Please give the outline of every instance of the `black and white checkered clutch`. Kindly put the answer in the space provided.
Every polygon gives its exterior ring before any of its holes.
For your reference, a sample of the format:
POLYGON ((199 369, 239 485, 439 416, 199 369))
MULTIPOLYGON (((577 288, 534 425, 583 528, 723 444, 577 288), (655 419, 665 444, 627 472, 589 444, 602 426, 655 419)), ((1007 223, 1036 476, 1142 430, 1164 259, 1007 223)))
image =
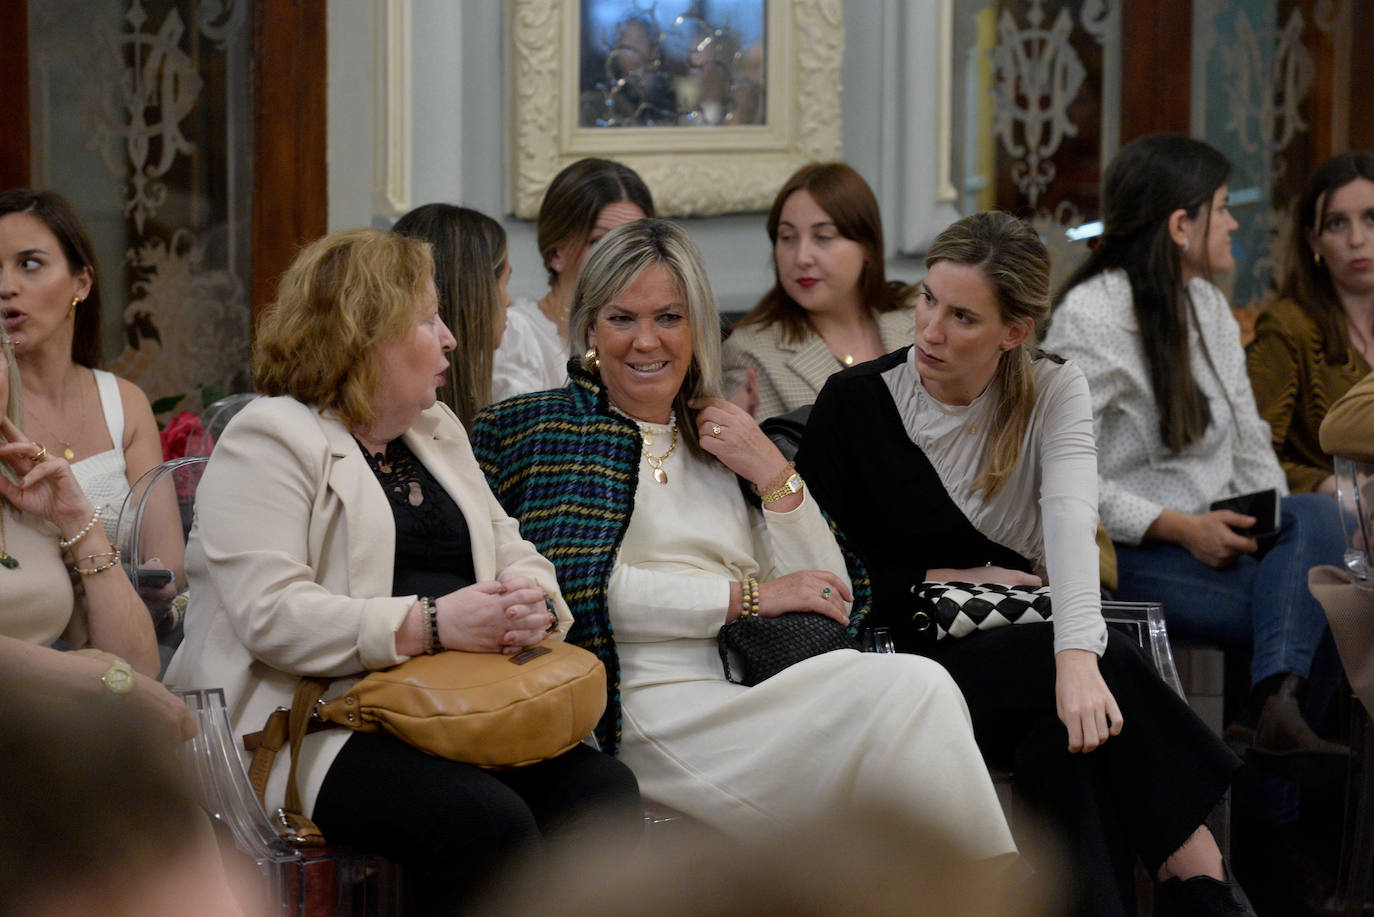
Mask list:
POLYGON ((916 621, 918 629, 934 627, 936 639, 960 638, 979 631, 992 629, 1011 624, 1044 622, 1051 619, 1050 590, 1048 586, 1033 588, 959 582, 925 582, 911 588, 917 602, 916 621), (923 628, 919 617, 924 614, 930 617, 923 628))

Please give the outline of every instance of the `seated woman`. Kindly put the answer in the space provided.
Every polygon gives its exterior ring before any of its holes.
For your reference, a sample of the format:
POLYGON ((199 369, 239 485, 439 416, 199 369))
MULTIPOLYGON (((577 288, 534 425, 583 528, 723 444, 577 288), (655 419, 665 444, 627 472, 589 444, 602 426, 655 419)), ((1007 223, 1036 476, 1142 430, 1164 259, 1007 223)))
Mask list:
MULTIPOLYGON (((198 488, 196 520, 187 553, 192 592, 184 642, 168 669, 169 681, 223 686, 235 733, 258 730, 277 706, 289 706, 301 675, 333 678, 325 697, 338 696, 365 674, 441 648, 513 654, 572 623, 550 564, 528 543, 489 492, 459 422, 435 399, 455 340, 439 318, 427 244, 369 228, 334 233, 307 246, 291 265, 257 330, 253 372, 260 398, 237 414, 216 445, 198 488), (430 608, 437 619, 437 635, 427 633, 430 608)), ((541 833, 605 822, 636 830, 641 816, 634 778, 624 766, 584 745, 537 765, 493 772, 429 755, 387 734, 326 730, 306 737, 298 772, 305 810, 329 840, 417 865, 425 876, 418 913, 447 913, 509 856, 537 842, 541 833)), ((279 755, 267 787, 268 810, 280 805, 289 763, 279 755)))
MULTIPOLYGON (((1102 518, 1117 548, 1120 599, 1162 601, 1172 635, 1251 652, 1251 702, 1227 736, 1273 752, 1345 752, 1312 732, 1299 705, 1327 628, 1321 609, 1304 585, 1310 567, 1341 560, 1343 541, 1335 503, 1317 493, 1283 496, 1278 537, 1264 548, 1245 532, 1257 519, 1209 506, 1222 498, 1268 489, 1287 494, 1285 475, 1275 456, 1269 429, 1256 412, 1236 323, 1211 274, 1234 268, 1229 235, 1238 226, 1227 207, 1229 162, 1207 144, 1177 135, 1153 135, 1128 144, 1109 165, 1103 182, 1103 242, 1065 284, 1045 341, 1047 348, 1075 362, 1086 374, 1092 397, 1095 435, 1101 450, 1099 485, 1102 518)), ((1319 717, 1324 699, 1313 697, 1307 712, 1319 717)))
POLYGON ((551 290, 537 302, 520 298, 511 305, 504 334, 493 362, 492 398, 497 401, 516 395, 559 387, 567 381, 568 319, 573 290, 587 255, 605 234, 622 223, 655 215, 652 195, 640 177, 630 168, 614 161, 587 157, 571 164, 556 174, 545 193, 537 219, 537 241, 551 290))
POLYGON ((497 221, 475 210, 444 203, 430 203, 410 211, 395 222, 394 232, 430 243, 435 263, 435 281, 441 321, 450 328, 457 344, 449 356, 450 372, 437 397, 451 408, 465 428, 470 427, 478 411, 492 400, 493 356, 507 324, 507 310, 512 303, 506 288, 512 272, 507 256, 507 235, 497 221))
POLYGON ((683 229, 662 220, 642 220, 609 232, 588 260, 573 298, 570 337, 586 358, 569 362, 570 383, 561 390, 519 397, 487 407, 473 429, 474 450, 498 497, 554 565, 578 620, 569 637, 600 655, 607 667, 611 697, 597 737, 632 767, 646 796, 732 835, 776 829, 870 800, 941 829, 972 858, 995 857, 1014 849, 956 689, 940 668, 917 658, 839 650, 807 659, 750 688, 725 679, 715 639, 722 626, 752 612, 769 619, 790 612, 813 611, 846 623, 852 586, 840 551, 818 508, 780 454, 743 410, 719 398, 719 322, 699 255, 683 229), (763 508, 751 507, 741 491, 741 478, 761 493, 763 508))
POLYGON ((1103 623, 1097 574, 1095 449, 1087 384, 1078 368, 1034 355, 1035 328, 1048 312, 1049 257, 1033 230, 1005 213, 980 213, 955 222, 935 239, 925 257, 929 270, 917 296, 915 345, 832 377, 813 406, 797 466, 873 577, 874 623, 893 627, 899 649, 928 656, 947 668, 967 699, 979 744, 990 761, 1014 765, 1017 783, 1054 816, 1075 858, 1070 870, 1080 913, 1122 913, 1134 896, 1132 869, 1137 854, 1190 913, 1250 913, 1243 895, 1225 873, 1220 851, 1202 822, 1225 791, 1240 762, 1160 679, 1132 642, 1103 623), (1052 590, 1053 623, 1021 624, 943 640, 913 624, 912 588, 926 580, 1039 585, 1039 566, 1047 567, 1052 590))
MULTIPOLYGON (((4 327, 11 337, 25 389, 25 430, 44 439, 69 463, 73 474, 95 505, 108 539, 114 541, 119 513, 132 485, 144 472, 163 461, 159 433, 147 396, 135 384, 100 369, 101 310, 97 269, 90 237, 70 204, 54 192, 17 189, 0 193, 0 260, 5 266, 6 285, 0 296, 4 327)), ((182 529, 174 500, 154 500, 147 517, 149 554, 173 571, 177 587, 184 586, 182 529)))
POLYGON ((1247 367, 1260 417, 1270 425, 1274 447, 1292 493, 1316 492, 1335 496, 1332 460, 1319 443, 1319 428, 1329 406, 1369 372, 1374 362, 1374 153, 1357 151, 1332 158, 1313 173, 1291 213, 1285 270, 1279 281, 1279 299, 1260 314, 1247 356, 1247 367))
MULTIPOLYGON (((20 377, 8 337, 0 332, 0 495, 0 672, 42 693, 89 703, 103 696, 139 706, 186 738, 194 734, 194 726, 186 705, 156 681, 160 663, 151 622, 96 517, 96 510, 73 476, 69 462, 21 433, 23 413, 20 377), (50 647, 60 637, 78 652, 62 652, 50 647), (83 588, 74 590, 74 577, 83 588)), ((12 272, 5 266, 6 285, 12 272)))
POLYGON ((724 344, 725 391, 761 420, 811 404, 829 375, 846 366, 872 359, 908 343, 914 322, 911 308, 902 304, 899 284, 888 284, 885 273, 885 252, 880 214, 873 192, 859 173, 842 161, 804 165, 787 180, 775 198, 766 223, 773 250, 775 285, 736 326, 724 344))

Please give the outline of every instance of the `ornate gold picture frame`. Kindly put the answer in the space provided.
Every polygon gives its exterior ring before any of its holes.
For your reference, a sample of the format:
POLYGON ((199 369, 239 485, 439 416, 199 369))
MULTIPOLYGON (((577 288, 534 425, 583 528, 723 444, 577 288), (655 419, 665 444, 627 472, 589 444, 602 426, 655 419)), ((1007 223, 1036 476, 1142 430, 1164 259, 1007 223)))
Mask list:
POLYGON ((840 75, 844 41, 841 0, 766 0, 766 111, 763 124, 754 126, 578 127, 581 7, 578 0, 508 0, 508 46, 510 50, 511 162, 511 209, 518 218, 535 218, 545 189, 558 171, 580 158, 598 156, 618 160, 635 169, 650 187, 660 216, 698 216, 766 210, 779 186, 790 173, 805 162, 841 158, 840 75))

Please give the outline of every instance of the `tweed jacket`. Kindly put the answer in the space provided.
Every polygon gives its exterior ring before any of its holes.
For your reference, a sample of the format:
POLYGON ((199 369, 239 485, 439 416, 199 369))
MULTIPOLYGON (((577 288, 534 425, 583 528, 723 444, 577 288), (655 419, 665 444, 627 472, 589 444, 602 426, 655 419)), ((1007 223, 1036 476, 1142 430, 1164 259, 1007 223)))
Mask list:
MULTIPOLYGON (((641 443, 637 425, 611 409, 600 379, 589 374, 578 360, 569 361, 569 384, 561 389, 519 396, 485 407, 473 423, 472 447, 495 495, 509 514, 520 521, 522 535, 555 565, 561 591, 576 620, 566 639, 596 654, 607 668, 608 706, 596 733, 602 749, 613 753, 619 748, 621 725, 620 666, 607 604, 607 587, 633 508, 639 473, 641 443)), ((867 575, 855 554, 844 552, 855 595, 850 630, 857 630, 868 612, 872 600, 867 575)))
MULTIPOLYGON (((785 343, 782 338, 782 327, 777 324, 766 326, 750 324, 735 329, 724 343, 722 355, 726 394, 733 393, 745 380, 745 371, 751 367, 755 370, 759 392, 759 404, 754 416, 761 420, 811 404, 830 376, 844 367, 830 351, 821 337, 811 332, 802 343, 785 343)), ((885 354, 911 345, 914 337, 915 320, 913 307, 900 309, 876 315, 885 354)))
POLYGON ((1327 359, 1318 327, 1296 302, 1284 299, 1273 303, 1257 318, 1254 340, 1247 349, 1247 368, 1260 416, 1270 425, 1274 450, 1286 475, 1291 493, 1313 492, 1333 470, 1332 460, 1319 443, 1319 429, 1330 407, 1371 370, 1368 364, 1355 348, 1347 346, 1347 360, 1338 364, 1327 359))
MULTIPOLYGON (((290 706, 300 675, 334 678, 325 697, 339 696, 370 670, 385 669, 409 658, 396 653, 395 635, 417 597, 392 594, 395 553, 394 518, 389 500, 354 438, 338 420, 289 397, 258 398, 233 419, 216 446, 197 489, 196 518, 186 556, 191 598, 183 642, 165 674, 169 684, 223 688, 235 735, 260 730, 275 707, 290 706)), ((508 571, 534 579, 555 602, 564 636, 571 623, 551 565, 520 537, 517 525, 494 499, 473 458, 463 428, 447 406, 436 403, 402 437, 407 446, 463 511, 470 535, 476 580, 493 580, 508 571)), ((351 731, 337 728, 308 736, 302 749, 299 780, 308 815, 330 765, 351 731)), ((281 803, 289 761, 284 753, 276 758, 266 794, 270 809, 281 803)))

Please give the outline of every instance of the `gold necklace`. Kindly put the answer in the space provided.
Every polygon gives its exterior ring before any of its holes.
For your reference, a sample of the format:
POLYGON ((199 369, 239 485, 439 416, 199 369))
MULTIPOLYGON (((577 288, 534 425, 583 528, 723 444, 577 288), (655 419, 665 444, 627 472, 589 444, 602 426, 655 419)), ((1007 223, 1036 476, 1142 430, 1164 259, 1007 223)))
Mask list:
MULTIPOLYGON (((53 432, 51 428, 38 417, 36 410, 29 407, 26 411, 39 426, 43 427, 44 432, 63 446, 63 456, 69 463, 75 460, 75 452, 71 445, 74 440, 64 440, 53 432)), ((78 437, 85 428, 87 404, 78 382, 78 392, 81 409, 81 419, 78 428, 78 437)))
POLYGON ((654 456, 647 447, 653 443, 653 437, 650 431, 641 430, 642 440, 642 453, 653 470, 654 479, 659 483, 666 485, 668 481, 668 477, 662 466, 675 450, 678 441, 675 414, 670 414, 670 431, 671 439, 669 449, 661 456, 654 456))
POLYGON ((0 500, 0 565, 7 569, 17 569, 20 565, 17 559, 8 553, 7 548, 7 535, 5 525, 5 509, 7 504, 0 500))

